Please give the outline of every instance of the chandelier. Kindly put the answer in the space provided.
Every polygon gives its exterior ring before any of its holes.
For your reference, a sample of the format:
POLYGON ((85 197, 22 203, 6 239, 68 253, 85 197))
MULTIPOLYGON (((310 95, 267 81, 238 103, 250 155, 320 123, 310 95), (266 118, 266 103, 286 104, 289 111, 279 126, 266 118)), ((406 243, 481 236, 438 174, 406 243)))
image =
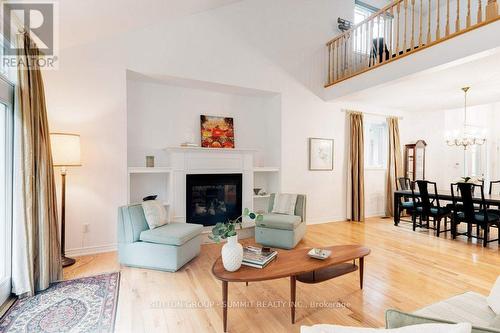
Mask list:
POLYGON ((469 146, 478 145, 483 145, 486 141, 485 136, 481 133, 480 133, 467 123, 467 93, 470 87, 463 87, 462 90, 464 93, 464 125, 462 131, 458 130, 454 131, 451 136, 450 134, 446 140, 447 146, 455 146, 462 147, 466 150, 469 146))

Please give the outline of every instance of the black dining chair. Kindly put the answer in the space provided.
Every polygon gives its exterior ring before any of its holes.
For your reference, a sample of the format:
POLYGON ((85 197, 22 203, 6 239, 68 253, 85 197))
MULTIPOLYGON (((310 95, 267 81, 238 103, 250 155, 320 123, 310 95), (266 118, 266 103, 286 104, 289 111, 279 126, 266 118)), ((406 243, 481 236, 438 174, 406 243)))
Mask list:
MULTIPOLYGON (((489 188, 489 192, 488 192, 490 196, 493 195, 500 195, 500 180, 495 180, 497 181, 490 181, 489 188)), ((489 211, 497 215, 500 215, 500 206, 499 206, 495 209, 489 209, 489 211)))
MULTIPOLYGON (((473 236, 469 231, 467 236, 476 238, 483 241, 483 245, 485 248, 489 242, 498 241, 500 246, 500 236, 496 239, 489 239, 490 229, 491 226, 498 226, 500 222, 500 216, 488 210, 484 194, 484 186, 482 185, 470 183, 458 183, 458 187, 463 208, 463 214, 462 219, 472 227, 476 226, 476 236, 473 236), (477 202, 479 198, 479 206, 475 206, 474 202, 475 197, 477 202), (479 190, 479 194, 474 197, 473 193, 478 193, 474 190, 479 190), (481 237, 480 232, 482 228, 483 232, 483 236, 481 237)), ((458 221, 457 219, 455 224, 452 228, 456 231, 458 221)), ((458 197, 453 196, 455 201, 458 197)))
POLYGON ((468 224, 463 209, 463 205, 460 200, 460 190, 458 184, 460 183, 451 183, 450 187, 452 199, 452 203, 448 205, 452 209, 451 218, 451 226, 452 236, 454 240, 458 236, 465 235, 469 238, 471 238, 472 228, 472 224, 468 224), (467 223, 467 230, 468 231, 462 233, 458 232, 458 227, 462 223, 467 223))
MULTIPOLYGON (((420 215, 421 221, 420 225, 422 226, 422 220, 425 220, 427 223, 425 227, 436 231, 436 236, 439 237, 441 233, 445 233, 452 230, 451 229, 447 229, 448 217, 451 217, 451 210, 450 206, 442 207, 439 200, 437 188, 437 183, 423 180, 417 180, 416 182, 419 191, 420 203, 416 209, 420 215), (429 220, 432 216, 434 226, 430 228, 429 220), (432 188, 433 196, 432 200, 428 189, 432 188), (441 229, 441 222, 444 218, 444 230, 441 229)), ((416 228, 416 219, 413 225, 415 231, 416 228)), ((450 219, 450 226, 451 224, 451 218, 450 219)), ((414 190, 413 193, 415 195, 414 190)))
MULTIPOLYGON (((402 196, 401 199, 398 212, 396 212, 400 221, 412 222, 417 216, 417 212, 415 208, 415 203, 411 196, 402 196), (411 215, 412 219, 411 221, 401 219, 401 216, 404 211, 411 215)), ((410 179, 406 177, 399 177, 398 180, 399 186, 399 190, 410 191, 414 185, 410 179)), ((420 203, 417 197, 417 205, 420 203)))
POLYGON ((500 180, 495 180, 497 181, 490 181, 489 188, 489 195, 496 194, 496 195, 500 195, 500 180))

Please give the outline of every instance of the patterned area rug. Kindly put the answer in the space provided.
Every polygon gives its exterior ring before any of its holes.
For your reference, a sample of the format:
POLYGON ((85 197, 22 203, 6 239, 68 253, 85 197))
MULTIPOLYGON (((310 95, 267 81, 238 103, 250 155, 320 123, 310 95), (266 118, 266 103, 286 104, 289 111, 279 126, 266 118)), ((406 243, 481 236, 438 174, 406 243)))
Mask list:
POLYGON ((16 301, 0 321, 0 333, 23 332, 57 333, 61 332, 113 332, 115 319, 120 277, 119 272, 55 283, 46 290, 32 297, 16 301))

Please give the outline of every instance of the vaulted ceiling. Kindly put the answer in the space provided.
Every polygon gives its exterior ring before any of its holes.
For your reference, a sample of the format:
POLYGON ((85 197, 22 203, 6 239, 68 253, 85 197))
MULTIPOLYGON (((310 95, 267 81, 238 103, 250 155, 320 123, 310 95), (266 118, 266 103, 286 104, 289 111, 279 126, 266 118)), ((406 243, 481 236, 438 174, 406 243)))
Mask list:
POLYGON ((213 9, 240 1, 241 0, 60 0, 59 4, 60 36, 60 47, 65 48, 111 37, 111 36, 157 23, 161 21, 169 20, 213 9))

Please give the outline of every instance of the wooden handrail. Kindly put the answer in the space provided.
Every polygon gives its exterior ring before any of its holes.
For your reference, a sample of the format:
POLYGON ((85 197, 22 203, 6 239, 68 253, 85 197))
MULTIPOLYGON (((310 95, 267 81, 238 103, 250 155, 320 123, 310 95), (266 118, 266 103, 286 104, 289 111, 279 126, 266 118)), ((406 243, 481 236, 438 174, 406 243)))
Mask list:
POLYGON ((383 8, 326 43, 328 58, 326 87, 408 55, 490 23, 499 19, 497 0, 477 0, 477 17, 474 23, 471 13, 471 0, 457 0, 451 9, 450 0, 395 0, 383 8), (444 19, 441 14, 441 4, 445 7, 444 19))

